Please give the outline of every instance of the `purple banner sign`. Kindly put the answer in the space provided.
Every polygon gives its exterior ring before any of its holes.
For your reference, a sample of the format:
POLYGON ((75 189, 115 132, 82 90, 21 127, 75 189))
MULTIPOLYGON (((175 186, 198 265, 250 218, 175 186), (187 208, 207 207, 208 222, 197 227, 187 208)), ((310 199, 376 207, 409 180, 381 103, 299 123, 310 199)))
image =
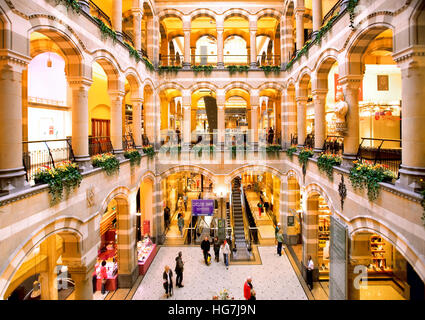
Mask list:
POLYGON ((192 215, 195 216, 212 216, 214 213, 214 200, 204 200, 200 199, 202 200, 192 200, 192 215))

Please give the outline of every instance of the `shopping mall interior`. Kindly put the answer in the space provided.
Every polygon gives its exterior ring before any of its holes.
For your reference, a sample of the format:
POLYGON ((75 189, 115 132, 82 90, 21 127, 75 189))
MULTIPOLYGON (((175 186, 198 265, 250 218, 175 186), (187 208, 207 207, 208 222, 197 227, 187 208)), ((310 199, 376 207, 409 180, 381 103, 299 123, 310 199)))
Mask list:
POLYGON ((425 108, 420 106, 425 99, 425 1, 421 0, 204 0, 0 0, 0 300, 187 300, 244 299, 244 282, 251 276, 257 300, 425 300, 425 108), (174 272, 179 251, 184 263, 184 287, 174 287, 174 294, 168 298, 162 284, 165 265, 174 272), (229 245, 229 265, 226 269, 222 249, 215 260, 213 239, 229 245), (200 247, 206 237, 211 243, 212 262, 206 266, 200 247), (282 242, 281 256, 276 247, 282 242))

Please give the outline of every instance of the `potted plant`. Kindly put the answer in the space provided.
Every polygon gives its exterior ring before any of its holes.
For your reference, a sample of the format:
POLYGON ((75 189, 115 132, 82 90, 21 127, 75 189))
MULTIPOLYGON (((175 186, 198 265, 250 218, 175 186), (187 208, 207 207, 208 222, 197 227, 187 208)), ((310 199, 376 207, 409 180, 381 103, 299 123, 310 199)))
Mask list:
POLYGON ((323 153, 319 156, 317 164, 320 172, 325 172, 330 180, 333 180, 333 168, 334 166, 338 166, 342 163, 342 159, 341 156, 333 154, 325 154, 323 153))
POLYGON ((131 167, 132 166, 136 165, 134 164, 140 165, 141 160, 142 156, 140 154, 138 150, 134 149, 131 149, 124 152, 124 156, 125 158, 130 160, 131 167))
POLYGON ((114 174, 118 172, 120 167, 119 160, 111 153, 105 153, 103 154, 99 154, 92 157, 92 163, 93 167, 99 167, 104 169, 109 176, 114 174))

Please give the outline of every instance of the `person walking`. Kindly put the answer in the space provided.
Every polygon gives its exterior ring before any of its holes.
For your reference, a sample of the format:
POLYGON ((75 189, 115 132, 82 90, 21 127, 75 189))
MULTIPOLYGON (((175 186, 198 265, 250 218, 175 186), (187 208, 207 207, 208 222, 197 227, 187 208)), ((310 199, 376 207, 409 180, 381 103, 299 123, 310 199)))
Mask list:
POLYGON ((204 237, 206 238, 201 242, 201 248, 203 252, 205 263, 206 265, 210 265, 208 263, 208 257, 210 249, 210 241, 209 243, 208 237, 204 237))
POLYGON ((99 276, 101 280, 101 292, 103 296, 106 292, 106 285, 108 276, 107 275, 106 262, 104 259, 101 263, 100 271, 99 272, 99 276))
POLYGON ((163 276, 163 286, 165 290, 165 293, 167 298, 173 295, 173 274, 171 270, 167 264, 164 269, 163 276))
POLYGON ((281 229, 281 224, 280 222, 276 225, 275 230, 275 238, 277 241, 277 235, 278 233, 281 229))
POLYGON ((183 236, 183 232, 184 222, 183 216, 180 214, 179 213, 178 220, 178 226, 181 236, 183 236))
POLYGON ((307 264, 307 285, 309 286, 310 290, 313 290, 313 277, 314 263, 311 257, 310 255, 307 264))
POLYGON ((184 287, 184 285, 182 285, 183 277, 184 261, 183 263, 182 256, 182 252, 180 251, 175 259, 176 261, 175 271, 176 273, 176 286, 180 288, 184 287))
POLYGON ((257 206, 259 210, 259 215, 261 218, 262 208, 263 207, 262 203, 258 202, 257 206))
POLYGON ((256 300, 256 293, 254 289, 251 290, 251 295, 249 299, 250 300, 256 300))
POLYGON ((222 243, 221 250, 223 255, 224 261, 226 268, 227 269, 228 269, 229 263, 230 247, 226 240, 224 240, 223 245, 222 243))
POLYGON ((251 291, 253 288, 252 282, 252 278, 250 277, 248 277, 244 285, 244 296, 246 300, 249 300, 251 296, 251 291))
POLYGON ((188 198, 187 194, 184 194, 183 199, 185 211, 187 211, 187 206, 188 198))
POLYGON ((283 234, 282 230, 278 230, 280 231, 277 234, 277 238, 276 236, 277 242, 277 253, 280 257, 281 255, 282 247, 284 240, 283 234))
POLYGON ((170 222, 170 210, 168 206, 167 205, 164 209, 164 222, 165 228, 166 230, 169 226, 170 222))
POLYGON ((220 242, 218 238, 219 237, 215 237, 213 243, 213 248, 215 256, 215 261, 218 262, 219 262, 220 250, 220 246, 221 248, 220 242))

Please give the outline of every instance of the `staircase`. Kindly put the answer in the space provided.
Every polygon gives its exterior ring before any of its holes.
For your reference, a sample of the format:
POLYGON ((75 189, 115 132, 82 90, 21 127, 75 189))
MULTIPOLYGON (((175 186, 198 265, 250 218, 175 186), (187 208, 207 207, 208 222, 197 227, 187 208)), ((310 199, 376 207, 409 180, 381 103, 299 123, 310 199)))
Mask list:
POLYGON ((235 185, 232 190, 232 203, 233 219, 234 223, 233 227, 234 235, 235 240, 234 240, 237 250, 237 254, 233 256, 233 260, 249 260, 250 256, 247 249, 247 244, 245 236, 245 229, 243 217, 243 212, 242 208, 241 195, 240 185, 235 185))

